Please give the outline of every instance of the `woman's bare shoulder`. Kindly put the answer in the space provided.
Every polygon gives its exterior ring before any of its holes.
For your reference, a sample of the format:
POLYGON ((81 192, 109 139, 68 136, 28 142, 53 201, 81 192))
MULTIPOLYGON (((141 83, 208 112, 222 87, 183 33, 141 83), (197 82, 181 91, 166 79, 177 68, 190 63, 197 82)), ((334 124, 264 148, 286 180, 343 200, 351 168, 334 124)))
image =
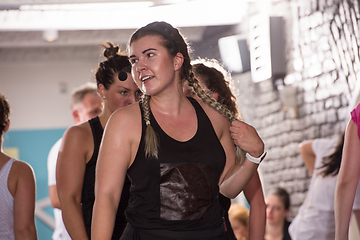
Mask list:
POLYGON ((123 152, 125 152, 126 148, 130 146, 134 153, 136 152, 135 148, 137 147, 140 140, 142 131, 142 127, 141 112, 138 104, 133 104, 115 111, 110 117, 106 125, 102 142, 102 148, 116 148, 120 147, 124 148, 123 152))
POLYGON ((78 140, 91 138, 92 134, 91 128, 89 122, 84 122, 84 123, 77 125, 72 126, 68 128, 65 132, 64 137, 67 139, 76 139, 78 140))
POLYGON ((13 164, 13 167, 20 171, 28 172, 32 173, 33 171, 33 167, 32 169, 31 165, 24 161, 19 160, 15 160, 13 164))
POLYGON ((130 105, 119 109, 114 112, 109 119, 108 123, 109 122, 115 122, 119 125, 128 125, 126 126, 132 125, 136 123, 137 124, 139 119, 140 121, 141 119, 141 113, 139 105, 139 103, 135 103, 130 105))
POLYGON ((19 160, 15 160, 10 171, 9 179, 23 179, 27 181, 34 181, 34 173, 33 169, 29 163, 19 160))

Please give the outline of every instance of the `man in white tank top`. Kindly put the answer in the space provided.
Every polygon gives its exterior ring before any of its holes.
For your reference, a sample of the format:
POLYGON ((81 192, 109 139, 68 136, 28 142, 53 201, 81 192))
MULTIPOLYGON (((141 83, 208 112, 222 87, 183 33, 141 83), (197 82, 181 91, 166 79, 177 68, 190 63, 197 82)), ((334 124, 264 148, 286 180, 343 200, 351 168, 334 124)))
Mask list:
MULTIPOLYGON (((75 123, 77 125, 87 121, 95 117, 102 112, 102 100, 99 94, 98 95, 96 84, 87 83, 74 90, 71 100, 72 115, 75 123)), ((49 193, 52 205, 54 209, 55 227, 54 232, 52 236, 53 240, 71 240, 71 239, 66 229, 62 219, 62 213, 60 209, 60 203, 57 192, 56 185, 56 177, 55 175, 57 158, 61 143, 62 137, 54 144, 49 153, 47 161, 48 167, 48 179, 49 193)))

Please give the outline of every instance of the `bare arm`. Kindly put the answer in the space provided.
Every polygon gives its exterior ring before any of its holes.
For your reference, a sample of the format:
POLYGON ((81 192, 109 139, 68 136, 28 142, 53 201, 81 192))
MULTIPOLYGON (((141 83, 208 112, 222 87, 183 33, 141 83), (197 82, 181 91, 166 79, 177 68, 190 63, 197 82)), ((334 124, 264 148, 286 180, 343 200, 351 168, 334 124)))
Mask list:
POLYGON ((257 169, 258 165, 246 159, 242 164, 234 164, 234 157, 235 152, 234 143, 248 153, 254 157, 259 157, 263 153, 264 149, 264 143, 258 135, 255 129, 251 126, 243 122, 237 121, 233 121, 229 131, 224 131, 223 142, 224 149, 232 164, 231 167, 225 166, 224 172, 226 173, 222 179, 220 187, 220 192, 224 195, 230 198, 234 198, 242 191, 252 178, 255 173, 257 169))
POLYGON ((335 240, 348 240, 348 232, 353 202, 354 200, 356 188, 359 181, 360 173, 360 164, 359 160, 360 152, 360 141, 358 135, 357 136, 358 129, 355 123, 351 120, 350 120, 347 127, 345 135, 345 139, 343 151, 342 161, 337 182, 335 194, 335 219, 336 227, 335 240))
POLYGON ((55 208, 61 209, 60 201, 58 196, 57 189, 56 185, 52 185, 50 186, 49 187, 49 195, 51 202, 52 207, 55 208))
POLYGON ((63 221, 68 232, 72 239, 88 239, 85 228, 81 206, 81 197, 86 164, 86 141, 86 136, 78 125, 70 128, 65 132, 58 156, 56 171, 57 192, 58 192, 61 205, 63 221))
POLYGON ((14 196, 14 227, 15 239, 28 240, 36 240, 37 236, 35 224, 35 180, 33 172, 30 166, 23 162, 15 162, 13 166, 16 170, 16 174, 18 175, 18 180, 16 186, 16 190, 14 196))
POLYGON ((314 151, 313 153, 312 145, 313 141, 312 140, 308 140, 299 144, 298 148, 301 156, 303 160, 306 167, 311 175, 312 175, 314 171, 315 159, 316 157, 314 151))
POLYGON ((139 121, 134 120, 134 113, 132 112, 122 114, 116 111, 110 118, 106 126, 99 154, 96 170, 95 195, 95 202, 93 211, 92 226, 92 240, 107 240, 111 239, 115 220, 115 216, 118 206, 127 170, 131 163, 135 157, 141 134, 141 124, 140 111, 138 114, 139 121), (131 139, 138 137, 139 141, 135 143, 131 139))
POLYGON ((261 182, 257 171, 249 183, 244 189, 244 194, 250 205, 249 220, 249 240, 262 240, 264 239, 266 220, 266 206, 262 189, 261 182))

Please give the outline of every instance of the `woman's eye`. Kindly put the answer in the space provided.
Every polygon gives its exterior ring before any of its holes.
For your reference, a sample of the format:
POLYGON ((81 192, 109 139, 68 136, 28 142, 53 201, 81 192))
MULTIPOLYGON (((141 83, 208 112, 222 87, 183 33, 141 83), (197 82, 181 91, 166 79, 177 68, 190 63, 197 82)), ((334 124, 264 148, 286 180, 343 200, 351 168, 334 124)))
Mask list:
POLYGON ((130 59, 131 64, 134 64, 138 62, 138 60, 136 59, 130 59))
POLYGON ((154 53, 149 53, 147 54, 149 58, 150 57, 151 57, 155 55, 154 53))
POLYGON ((142 96, 143 92, 142 94, 142 91, 138 90, 136 93, 136 96, 142 96))
POLYGON ((190 95, 192 96, 196 95, 195 91, 190 91, 190 95))
POLYGON ((129 92, 125 91, 121 91, 120 93, 121 95, 125 95, 129 92))

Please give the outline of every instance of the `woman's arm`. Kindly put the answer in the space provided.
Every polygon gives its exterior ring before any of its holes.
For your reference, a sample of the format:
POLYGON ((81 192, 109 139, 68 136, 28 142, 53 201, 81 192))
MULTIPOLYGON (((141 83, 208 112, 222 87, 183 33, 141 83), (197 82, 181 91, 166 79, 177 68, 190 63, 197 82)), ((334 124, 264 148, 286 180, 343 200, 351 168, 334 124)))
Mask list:
POLYGON ((312 145, 313 141, 312 140, 308 140, 299 144, 298 148, 301 156, 306 167, 311 175, 313 175, 315 163, 315 159, 316 157, 314 151, 313 153, 312 145))
POLYGON ((18 180, 16 186, 16 190, 14 196, 14 229, 15 239, 28 240, 36 240, 37 236, 35 224, 35 215, 34 217, 35 209, 35 180, 32 168, 27 164, 23 162, 17 161, 13 163, 13 167, 18 177, 18 180))
POLYGON ((358 128, 354 122, 350 120, 347 127, 345 135, 345 139, 343 151, 342 161, 338 177, 336 189, 335 194, 335 220, 336 224, 335 233, 335 240, 348 240, 348 232, 351 213, 357 185, 359 181, 360 173, 360 163, 359 159, 360 153, 360 142, 358 134, 358 128))
POLYGON ((243 122, 237 121, 233 121, 230 128, 230 131, 224 131, 221 139, 227 158, 227 162, 222 176, 220 179, 220 192, 224 195, 230 198, 234 198, 242 191, 252 178, 255 173, 257 169, 258 165, 246 159, 242 164, 235 164, 235 150, 234 143, 252 156, 255 157, 259 157, 263 153, 264 149, 264 143, 258 135, 255 129, 251 126, 243 122))
POLYGON ((246 198, 250 205, 249 220, 249 240, 263 240, 264 238, 266 222, 266 206, 262 189, 262 187, 258 172, 256 172, 253 177, 249 183, 244 189, 244 194, 246 198))
POLYGON ((55 208, 61 209, 61 206, 57 191, 57 187, 56 185, 52 185, 50 186, 49 187, 49 195, 51 202, 52 207, 55 208))
POLYGON ((87 134, 83 127, 79 126, 73 126, 66 131, 63 138, 57 160, 56 173, 57 190, 61 206, 63 221, 68 232, 72 239, 83 239, 87 240, 88 238, 85 227, 81 206, 81 198, 83 185, 83 181, 85 172, 87 155, 86 150, 86 145, 88 138, 93 138, 87 134))
POLYGON ((92 226, 92 240, 107 240, 111 239, 114 227, 115 217, 119 202, 127 170, 131 164, 135 157, 139 143, 141 134, 141 125, 140 110, 137 115, 134 111, 130 112, 116 111, 110 118, 105 128, 104 134, 101 145, 96 170, 95 195, 95 202, 93 211, 92 226), (138 121, 134 120, 138 116, 138 121), (133 141, 136 137, 137 140, 133 141))

